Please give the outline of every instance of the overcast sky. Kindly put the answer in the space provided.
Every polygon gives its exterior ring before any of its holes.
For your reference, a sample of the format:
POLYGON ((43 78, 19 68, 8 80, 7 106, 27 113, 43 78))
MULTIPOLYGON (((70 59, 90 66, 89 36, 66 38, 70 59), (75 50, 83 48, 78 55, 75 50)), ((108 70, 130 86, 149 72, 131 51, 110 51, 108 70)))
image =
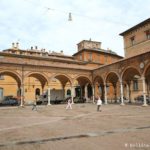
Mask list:
POLYGON ((6 49, 11 47, 11 42, 20 42, 20 49, 28 49, 32 46, 38 46, 39 49, 44 48, 48 51, 55 51, 60 52, 62 49, 66 55, 73 55, 77 50, 77 46, 76 44, 83 40, 88 40, 91 38, 92 40, 102 42, 102 48, 105 49, 109 48, 117 53, 122 56, 124 56, 123 43, 123 38, 118 34, 135 25, 144 20, 150 17, 150 0, 109 0, 0 0, 0 50, 6 49), (72 15, 72 21, 68 21, 69 11, 72 15))

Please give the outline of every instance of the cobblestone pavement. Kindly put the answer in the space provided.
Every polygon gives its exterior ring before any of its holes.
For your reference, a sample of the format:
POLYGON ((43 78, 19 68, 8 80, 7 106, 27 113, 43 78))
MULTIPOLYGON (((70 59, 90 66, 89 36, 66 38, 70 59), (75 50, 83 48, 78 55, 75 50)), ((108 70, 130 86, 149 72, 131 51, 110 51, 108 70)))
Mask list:
POLYGON ((113 104, 107 105, 103 105, 101 113, 96 111, 96 105, 92 104, 74 104, 72 110, 65 110, 66 105, 38 106, 38 111, 32 111, 32 108, 30 106, 23 108, 14 108, 16 107, 8 108, 0 108, 0 150, 129 150, 141 149, 150 150, 150 106, 146 107, 129 105, 122 106, 113 104))

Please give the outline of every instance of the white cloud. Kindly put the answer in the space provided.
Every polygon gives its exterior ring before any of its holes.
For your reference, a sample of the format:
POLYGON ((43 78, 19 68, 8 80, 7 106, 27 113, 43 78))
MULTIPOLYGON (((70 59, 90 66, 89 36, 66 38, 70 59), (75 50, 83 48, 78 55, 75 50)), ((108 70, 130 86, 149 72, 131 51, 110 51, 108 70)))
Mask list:
POLYGON ((91 0, 93 1, 85 0, 70 0, 69 2, 66 0, 37 0, 0 0, 0 34, 1 32, 0 41, 0 50, 4 49, 9 48, 12 42, 20 41, 21 48, 26 49, 32 46, 38 45, 41 48, 45 48, 49 50, 55 50, 57 51, 64 50, 64 53, 71 55, 77 51, 76 44, 82 40, 86 40, 90 38, 94 40, 102 42, 102 48, 106 49, 109 48, 116 52, 120 55, 123 55, 123 41, 119 34, 120 33, 143 20, 149 18, 150 2, 149 0, 142 1, 142 0, 133 1, 127 0, 126 1, 118 0, 107 1, 105 0, 91 0), (73 20, 72 22, 68 22, 68 13, 71 11, 73 20))

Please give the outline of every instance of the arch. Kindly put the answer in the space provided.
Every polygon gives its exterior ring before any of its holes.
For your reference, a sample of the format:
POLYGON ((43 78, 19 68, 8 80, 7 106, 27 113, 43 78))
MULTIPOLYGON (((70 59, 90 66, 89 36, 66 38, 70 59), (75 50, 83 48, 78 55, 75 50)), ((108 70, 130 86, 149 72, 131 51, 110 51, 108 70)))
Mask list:
POLYGON ((90 101, 91 95, 93 95, 93 90, 92 90, 93 86, 92 82, 91 81, 88 76, 84 75, 80 75, 76 76, 73 80, 73 82, 74 84, 77 80, 78 84, 76 90, 76 96, 80 97, 84 102, 85 99, 89 99, 90 101), (92 92, 92 94, 90 93, 92 92))
POLYGON ((143 72, 143 74, 146 78, 146 76, 150 76, 150 62, 145 68, 143 72))
POLYGON ((96 97, 99 97, 100 96, 103 101, 104 99, 104 79, 100 76, 99 75, 95 77, 94 82, 95 93, 96 97))
POLYGON ((94 86, 97 81, 99 83, 102 84, 100 83, 104 84, 104 80, 101 76, 97 75, 94 79, 94 86))
POLYGON ((120 77, 118 73, 114 71, 110 71, 112 72, 108 72, 105 77, 105 85, 106 83, 105 88, 105 94, 107 94, 107 100, 110 102, 117 102, 117 97, 119 94, 119 87, 120 77))
POLYGON ((104 81, 105 81, 106 84, 107 82, 107 80, 112 83, 115 83, 119 81, 117 80, 120 80, 119 74, 113 71, 111 72, 109 72, 106 76, 104 81))
POLYGON ((139 70, 137 70, 139 69, 133 66, 129 66, 127 67, 122 71, 121 77, 123 84, 124 82, 125 88, 124 87, 125 91, 124 96, 128 98, 130 104, 135 98, 136 98, 138 93, 137 92, 138 88, 141 88, 137 86, 140 86, 140 82, 141 74, 139 70), (132 88, 133 90, 130 89, 132 88))
POLYGON ((55 74, 50 78, 50 81, 54 78, 58 79, 64 86, 69 80, 70 84, 72 84, 72 80, 68 75, 64 74, 55 74))
POLYGON ((0 75, 6 75, 10 76, 15 79, 19 87, 21 86, 21 77, 17 72, 13 71, 5 70, 1 70, 0 73, 0 75))
POLYGON ((79 76, 75 77, 73 81, 77 80, 80 84, 85 85, 88 83, 90 83, 92 86, 92 81, 90 80, 88 76, 82 75, 77 75, 79 76))
POLYGON ((36 72, 30 72, 26 74, 25 77, 25 78, 29 77, 33 77, 37 79, 41 82, 42 86, 43 86, 47 83, 48 85, 49 81, 48 78, 44 73, 36 72))
POLYGON ((123 81, 129 81, 133 79, 133 78, 137 78, 141 77, 141 74, 137 68, 130 66, 126 68, 125 68, 121 75, 122 82, 123 81), (139 77, 136 77, 137 76, 139 77))

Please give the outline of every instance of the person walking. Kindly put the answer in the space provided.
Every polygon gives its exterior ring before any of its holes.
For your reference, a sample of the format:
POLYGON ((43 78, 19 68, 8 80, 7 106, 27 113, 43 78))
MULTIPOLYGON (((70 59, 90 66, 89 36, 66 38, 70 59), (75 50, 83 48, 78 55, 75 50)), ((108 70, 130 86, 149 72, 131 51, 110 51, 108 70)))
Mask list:
POLYGON ((33 105, 32 110, 36 110, 37 112, 36 101, 34 101, 33 105))
POLYGON ((70 99, 69 97, 68 102, 66 108, 67 109, 72 109, 71 97, 70 99))
POLYGON ((100 108, 102 104, 102 99, 101 101, 100 97, 98 97, 97 104, 97 111, 101 111, 100 108))
POLYGON ((35 100, 33 104, 32 110, 36 110, 37 112, 37 101, 38 97, 37 94, 35 100))

